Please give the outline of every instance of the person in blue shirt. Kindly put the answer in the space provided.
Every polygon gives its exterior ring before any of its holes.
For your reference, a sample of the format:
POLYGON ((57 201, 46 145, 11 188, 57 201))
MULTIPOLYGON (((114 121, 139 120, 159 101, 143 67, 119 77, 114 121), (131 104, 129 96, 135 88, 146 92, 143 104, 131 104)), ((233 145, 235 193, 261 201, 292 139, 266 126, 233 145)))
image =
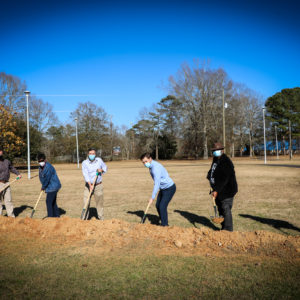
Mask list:
POLYGON ((45 154, 41 153, 39 153, 37 159, 38 157, 39 169, 39 178, 42 185, 42 186, 41 190, 45 191, 47 195, 46 198, 46 202, 48 217, 60 217, 59 210, 57 206, 57 193, 60 188, 61 188, 61 184, 56 172, 55 168, 46 160, 46 158, 45 154))
POLYGON ((149 201, 151 203, 153 202, 158 192, 156 204, 157 211, 161 220, 161 226, 168 226, 168 217, 167 208, 169 203, 174 195, 176 191, 176 185, 170 177, 167 171, 161 164, 154 160, 152 158, 150 153, 143 153, 140 158, 145 167, 149 168, 150 174, 154 182, 154 186, 153 190, 152 195, 149 201))

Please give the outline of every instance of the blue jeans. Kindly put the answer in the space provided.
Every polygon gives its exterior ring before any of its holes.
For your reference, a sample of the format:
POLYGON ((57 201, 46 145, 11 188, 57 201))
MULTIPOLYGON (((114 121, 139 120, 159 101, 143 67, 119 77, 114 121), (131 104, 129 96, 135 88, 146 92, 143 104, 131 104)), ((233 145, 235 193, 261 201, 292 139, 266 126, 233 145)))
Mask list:
POLYGON ((57 206, 56 200, 58 191, 53 191, 55 192, 49 192, 47 193, 46 202, 47 207, 48 217, 60 217, 59 210, 57 206))
POLYGON ((174 183, 172 186, 166 189, 160 191, 157 197, 156 206, 157 210, 161 220, 161 225, 164 226, 168 226, 168 218, 167 207, 172 198, 176 191, 176 186, 174 183))

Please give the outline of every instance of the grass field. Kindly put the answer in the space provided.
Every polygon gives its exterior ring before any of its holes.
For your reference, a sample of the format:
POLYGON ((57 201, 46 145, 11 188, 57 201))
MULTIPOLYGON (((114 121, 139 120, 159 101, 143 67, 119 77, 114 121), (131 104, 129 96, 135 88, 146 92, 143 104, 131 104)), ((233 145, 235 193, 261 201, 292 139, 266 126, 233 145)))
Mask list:
MULTIPOLYGON (((109 170, 104 178, 105 222, 95 220, 87 221, 77 221, 81 213, 84 182, 81 172, 75 165, 55 165, 63 187, 58 195, 58 203, 64 218, 59 220, 37 220, 46 217, 45 195, 40 202, 33 220, 22 219, 29 216, 40 192, 40 185, 36 170, 32 172, 33 180, 27 180, 26 176, 11 187, 17 220, 0 217, 0 299, 210 299, 300 299, 300 259, 300 221, 298 217, 300 205, 300 159, 272 161, 265 166, 261 160, 234 159, 239 190, 233 206, 234 229, 242 232, 228 233, 219 232, 217 227, 211 223, 209 217, 213 212, 206 175, 211 161, 168 161, 162 162, 177 185, 177 191, 168 209, 170 226, 180 226, 166 229, 149 225, 138 225, 152 191, 153 183, 148 171, 139 161, 107 162, 109 170), (168 235, 177 235, 185 244, 180 248, 175 247, 168 235), (123 220, 118 224, 109 219, 123 220)), ((158 218, 154 205, 150 208, 147 223, 157 223, 158 218)))
MULTIPOLYGON (((291 234, 300 234, 300 220, 298 216, 300 209, 300 158, 290 161, 286 160, 280 161, 273 160, 266 165, 260 160, 238 159, 234 160, 239 191, 234 201, 233 214, 235 230, 244 231, 251 231, 260 229, 291 234)), ((206 176, 211 161, 164 161, 164 165, 177 185, 177 191, 168 208, 169 216, 169 224, 185 227, 195 226, 199 228, 203 226, 215 228, 209 220, 209 216, 213 214, 212 202, 208 194, 209 186, 206 176)), ((153 188, 153 182, 147 169, 138 161, 107 162, 108 172, 104 177, 105 219, 115 218, 131 222, 139 222, 143 211, 146 207, 153 188)), ((76 165, 69 165, 56 165, 57 172, 62 184, 62 188, 58 194, 58 204, 64 214, 71 217, 79 218, 82 210, 84 181, 81 171, 77 169, 76 165)), ((24 173, 24 178, 12 187, 13 201, 17 214, 21 217, 29 216, 40 192, 40 185, 36 170, 32 174, 33 179, 29 181, 24 173)), ((34 218, 42 218, 46 216, 45 195, 38 208, 34 218)), ((157 223, 157 214, 154 204, 149 211, 150 222, 157 223)), ((90 207, 94 206, 93 200, 90 207)))

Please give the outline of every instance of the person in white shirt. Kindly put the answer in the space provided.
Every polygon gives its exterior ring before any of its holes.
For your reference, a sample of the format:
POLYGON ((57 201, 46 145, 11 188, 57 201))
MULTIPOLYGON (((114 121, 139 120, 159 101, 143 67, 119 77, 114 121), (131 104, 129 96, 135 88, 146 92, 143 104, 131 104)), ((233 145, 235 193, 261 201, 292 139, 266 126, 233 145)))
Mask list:
MULTIPOLYGON (((104 220, 104 199, 103 192, 102 177, 107 171, 107 166, 100 157, 96 157, 96 151, 93 147, 88 150, 88 158, 82 162, 82 171, 85 181, 84 197, 83 201, 85 206, 89 196, 91 190, 93 190, 93 194, 95 199, 97 214, 99 220, 104 220), (96 181, 94 186, 93 184, 97 175, 96 181)), ((89 204, 84 217, 84 219, 88 219, 89 213, 89 204)))

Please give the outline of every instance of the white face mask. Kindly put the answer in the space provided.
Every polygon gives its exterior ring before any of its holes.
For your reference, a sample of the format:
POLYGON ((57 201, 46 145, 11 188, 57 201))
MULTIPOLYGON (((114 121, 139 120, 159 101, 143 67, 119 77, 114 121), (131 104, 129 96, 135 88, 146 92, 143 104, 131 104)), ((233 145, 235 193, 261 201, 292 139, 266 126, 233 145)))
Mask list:
POLYGON ((43 166, 44 168, 45 162, 39 162, 39 164, 42 168, 43 166))

